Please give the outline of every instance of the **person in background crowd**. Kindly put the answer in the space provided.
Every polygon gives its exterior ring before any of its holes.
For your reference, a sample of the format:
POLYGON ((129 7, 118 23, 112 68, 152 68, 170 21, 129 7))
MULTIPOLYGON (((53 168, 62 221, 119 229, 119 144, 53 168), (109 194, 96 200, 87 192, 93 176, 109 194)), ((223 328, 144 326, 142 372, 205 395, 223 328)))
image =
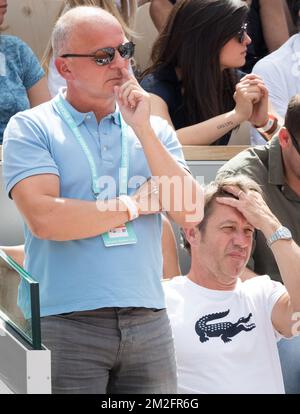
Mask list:
POLYGON ((1 33, 1 29, 7 9, 7 0, 0 0, 0 109, 0 144, 2 144, 4 130, 10 118, 18 112, 37 105, 50 99, 50 97, 44 73, 36 57, 28 45, 19 38, 1 33))
POLYGON ((248 7, 244 2, 233 0, 182 0, 175 5, 163 30, 154 44, 152 51, 152 66, 146 70, 141 84, 151 95, 152 114, 160 116, 165 119, 175 128, 180 141, 185 145, 210 144, 227 145, 232 135, 245 120, 258 127, 264 126, 268 120, 268 93, 261 79, 254 75, 244 76, 237 68, 245 64, 246 49, 251 40, 247 33, 247 17, 248 7))
POLYGON ((299 0, 286 0, 286 4, 289 11, 289 14, 291 18, 292 22, 294 28, 298 28, 299 22, 298 11, 299 9, 298 4, 299 0))
POLYGON ((288 9, 285 6, 285 0, 245 0, 249 6, 248 21, 248 33, 252 40, 251 45, 249 43, 246 58, 246 63, 241 70, 250 73, 253 67, 261 58, 278 49, 282 44, 288 40, 289 36, 289 30, 287 18, 288 9))
POLYGON ((178 393, 257 394, 276 394, 285 393, 276 342, 281 336, 290 337, 298 333, 294 313, 300 311, 300 249, 287 229, 283 234, 281 223, 271 211, 261 196, 259 185, 246 176, 221 177, 205 188, 205 209, 204 218, 201 223, 193 228, 185 229, 186 245, 191 251, 191 268, 187 276, 175 277, 169 282, 164 282, 168 313, 173 331, 178 373, 178 393), (265 238, 280 270, 285 286, 278 282, 274 282, 266 275, 252 278, 242 283, 239 278, 245 268, 251 252, 254 230, 259 229, 265 238))
MULTIPOLYGON (((282 45, 289 37, 290 33, 293 34, 294 28, 286 2, 286 0, 243 0, 249 6, 248 19, 249 24, 248 28, 248 32, 253 42, 248 45, 248 52, 246 58, 246 64, 242 67, 245 72, 249 73, 256 62, 263 57, 272 52, 282 45)), ((158 31, 162 30, 174 5, 177 0, 151 0, 150 13, 152 19, 158 31)))
MULTIPOLYGON (((300 92, 300 33, 298 32, 291 37, 287 42, 283 44, 280 48, 259 61, 253 68, 253 72, 258 75, 264 80, 269 92, 269 97, 273 107, 277 114, 284 118, 286 113, 289 101, 292 97, 300 92)), ((300 9, 300 0, 294 0, 293 6, 291 10, 294 22, 298 24, 300 9)))
MULTIPOLYGON (((269 207, 283 225, 289 228, 296 243, 300 245, 300 114, 300 94, 291 99, 285 118, 285 125, 273 139, 264 146, 257 146, 242 152, 227 162, 219 171, 217 177, 237 175, 241 173, 248 176, 261 186, 267 203, 269 207)), ((300 336, 289 340, 280 340, 279 345, 279 350, 285 385, 286 392, 300 394, 300 336)), ((282 281, 280 268, 271 251, 265 242, 265 237, 259 230, 256 234, 251 266, 256 274, 268 274, 273 280, 282 281)))
POLYGON ((164 26, 173 7, 176 2, 176 0, 150 0, 151 4, 150 5, 149 12, 154 24, 159 32, 161 31, 164 26))
POLYGON ((295 20, 293 16, 294 15, 295 15, 294 7, 298 0, 285 0, 284 5, 286 16, 286 17, 288 24, 290 36, 291 36, 298 32, 298 16, 295 20))

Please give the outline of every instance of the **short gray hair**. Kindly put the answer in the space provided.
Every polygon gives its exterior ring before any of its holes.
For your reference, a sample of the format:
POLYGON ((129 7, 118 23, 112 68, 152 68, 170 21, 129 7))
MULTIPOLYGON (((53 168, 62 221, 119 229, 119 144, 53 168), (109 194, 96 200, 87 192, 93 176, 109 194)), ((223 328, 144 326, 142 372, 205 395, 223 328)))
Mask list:
POLYGON ((68 43, 72 34, 76 29, 79 22, 90 21, 95 17, 100 18, 107 21, 108 20, 114 21, 119 24, 118 20, 113 17, 110 13, 99 7, 95 6, 79 6, 73 8, 69 10, 60 17, 57 21, 53 29, 51 39, 54 59, 64 53, 66 48, 68 47, 68 43))

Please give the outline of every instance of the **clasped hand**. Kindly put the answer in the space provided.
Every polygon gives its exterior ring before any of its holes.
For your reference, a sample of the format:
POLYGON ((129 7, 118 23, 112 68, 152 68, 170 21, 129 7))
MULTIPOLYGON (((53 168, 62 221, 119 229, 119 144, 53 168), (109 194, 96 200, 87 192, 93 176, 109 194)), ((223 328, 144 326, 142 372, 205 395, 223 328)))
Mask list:
POLYGON ((250 74, 243 77, 240 82, 236 86, 236 91, 234 95, 234 99, 236 103, 235 111, 240 116, 242 120, 247 120, 255 126, 262 126, 267 122, 268 118, 268 91, 262 79, 258 76, 254 74, 250 74))
POLYGON ((150 111, 151 107, 149 94, 141 87, 135 77, 129 73, 127 69, 124 68, 121 70, 124 82, 121 86, 115 86, 115 93, 118 104, 122 115, 126 123, 136 132, 141 130, 146 127, 150 125, 150 111))

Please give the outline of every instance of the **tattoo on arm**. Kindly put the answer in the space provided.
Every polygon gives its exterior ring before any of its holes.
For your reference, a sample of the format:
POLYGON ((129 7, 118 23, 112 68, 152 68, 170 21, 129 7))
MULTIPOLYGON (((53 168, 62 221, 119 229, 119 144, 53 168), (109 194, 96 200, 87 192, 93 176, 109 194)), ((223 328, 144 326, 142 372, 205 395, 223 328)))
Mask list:
POLYGON ((231 121, 229 121, 222 124, 218 125, 217 124, 217 129, 223 129, 229 127, 233 127, 234 125, 235 124, 231 121))

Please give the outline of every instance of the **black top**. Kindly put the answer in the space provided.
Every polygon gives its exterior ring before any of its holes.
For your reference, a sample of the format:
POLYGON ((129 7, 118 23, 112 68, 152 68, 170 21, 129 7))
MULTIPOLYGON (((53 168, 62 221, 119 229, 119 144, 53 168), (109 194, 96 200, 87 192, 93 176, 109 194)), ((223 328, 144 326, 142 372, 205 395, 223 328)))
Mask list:
MULTIPOLYGON (((167 105, 171 120, 176 130, 186 127, 191 125, 188 119, 182 97, 181 88, 181 83, 178 79, 175 71, 173 67, 169 66, 158 70, 152 74, 146 75, 141 82, 141 86, 148 92, 156 95, 163 99, 167 105)), ((210 145, 227 145, 231 135, 231 131, 217 140, 210 145)), ((237 76, 239 80, 244 76, 243 72, 237 70, 237 76)))
POLYGON ((182 99, 181 88, 181 83, 178 79, 175 71, 173 67, 168 67, 157 70, 155 73, 147 75, 142 81, 141 85, 145 90, 158 96, 166 102, 172 122, 176 130, 184 127, 188 126, 188 122, 183 105, 182 99))

